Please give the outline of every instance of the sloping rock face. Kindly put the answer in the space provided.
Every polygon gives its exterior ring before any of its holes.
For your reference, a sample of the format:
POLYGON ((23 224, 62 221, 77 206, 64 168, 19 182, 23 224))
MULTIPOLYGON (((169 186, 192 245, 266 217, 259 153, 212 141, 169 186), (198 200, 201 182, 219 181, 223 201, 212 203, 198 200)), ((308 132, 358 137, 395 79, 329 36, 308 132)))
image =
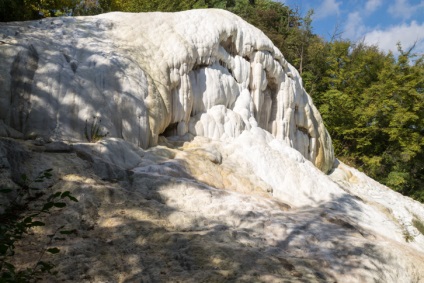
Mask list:
POLYGON ((94 116, 98 117, 111 137, 118 137, 144 148, 156 145, 159 135, 202 136, 219 139, 238 136, 244 131, 256 127, 264 128, 276 138, 289 144, 319 168, 326 172, 331 169, 334 159, 331 140, 311 99, 303 88, 299 74, 284 58, 282 54, 262 32, 231 13, 221 10, 198 10, 171 14, 163 13, 129 14, 113 13, 94 17, 49 19, 34 22, 2 24, 0 34, 2 38, 0 49, 0 119, 9 127, 20 132, 26 137, 50 139, 83 140, 86 122, 90 123, 94 116))
MULTIPOLYGON (((390 282, 424 282, 424 235, 416 227, 418 222, 424 223, 424 206, 385 187, 356 170, 334 160, 330 139, 310 98, 303 89, 299 75, 261 32, 230 13, 218 10, 201 10, 170 14, 159 13, 137 14, 112 13, 94 17, 47 19, 35 22, 1 24, 0 59, 0 133, 0 141, 0 186, 16 189, 22 181, 19 176, 26 174, 31 181, 43 170, 53 168, 53 178, 37 184, 44 195, 32 202, 29 207, 40 207, 51 193, 69 190, 78 200, 42 219, 47 225, 33 228, 30 234, 17 243, 14 264, 20 268, 33 267, 46 247, 60 247, 60 254, 43 254, 43 260, 55 262, 58 275, 44 275, 43 282, 390 282), (102 131, 109 131, 110 136, 95 143, 84 143, 85 127, 91 125, 93 115, 101 118, 102 131), (62 228, 76 232, 64 237, 48 237, 62 228)), ((8 206, 13 197, 0 194, 0 209, 8 206)))
POLYGON ((192 142, 177 142, 160 138, 160 145, 144 150, 138 148, 120 139, 110 138, 94 144, 74 143, 66 152, 56 152, 54 144, 35 145, 30 141, 0 139, 1 180, 10 186, 23 172, 33 179, 43 169, 54 168, 52 179, 40 185, 46 195, 32 203, 31 207, 40 207, 47 196, 58 191, 70 191, 79 201, 42 219, 47 225, 35 229, 18 244, 14 264, 22 268, 33 267, 45 247, 59 247, 60 253, 56 255, 45 254, 42 260, 55 262, 58 275, 44 278, 43 282, 336 282, 424 282, 424 237, 412 224, 414 219, 424 220, 423 205, 388 189, 348 166, 341 164, 328 177, 289 146, 270 145, 258 135, 242 134, 230 143, 196 137, 192 142), (62 226, 76 233, 65 237, 57 236, 51 243, 49 237, 62 226))

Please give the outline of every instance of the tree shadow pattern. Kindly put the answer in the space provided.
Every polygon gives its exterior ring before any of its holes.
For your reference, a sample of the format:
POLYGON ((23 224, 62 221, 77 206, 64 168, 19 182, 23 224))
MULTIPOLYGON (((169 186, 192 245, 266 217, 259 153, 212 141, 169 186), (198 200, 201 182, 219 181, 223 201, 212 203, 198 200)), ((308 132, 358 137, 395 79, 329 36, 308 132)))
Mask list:
MULTIPOLYGON (((94 168, 90 159, 83 161, 75 152, 59 153, 31 152, 31 157, 22 153, 26 160, 20 160, 18 154, 10 154, 15 149, 10 145, 5 157, 14 166, 0 170, 10 170, 15 177, 24 172, 31 176, 44 169, 58 167, 56 178, 48 190, 69 190, 80 200, 61 213, 45 219, 47 227, 35 229, 35 240, 24 239, 20 245, 20 254, 16 257, 22 267, 35 261, 35 253, 54 226, 65 224, 75 226, 77 234, 64 241, 55 242, 61 249, 61 255, 52 258, 57 265, 58 277, 45 277, 45 282, 253 282, 335 282, 341 277, 355 282, 372 281, 389 282, 396 271, 387 275, 388 256, 382 254, 382 250, 371 234, 357 226, 354 218, 348 217, 350 211, 359 211, 358 201, 348 195, 315 206, 284 211, 276 201, 253 196, 247 196, 211 187, 199 182, 186 171, 183 178, 158 172, 135 173, 106 163, 106 167, 117 180, 100 175, 103 170, 94 168), (17 166, 23 161, 24 167, 17 166)), ((71 137, 82 139, 85 120, 91 113, 115 112, 114 120, 102 120, 112 136, 119 137, 144 147, 149 143, 143 137, 149 135, 139 127, 144 121, 135 124, 127 118, 144 116, 144 99, 148 93, 131 93, 125 85, 135 83, 139 78, 124 78, 122 70, 126 68, 141 68, 129 59, 117 62, 109 49, 104 52, 104 58, 98 58, 98 52, 89 46, 74 46, 70 51, 66 33, 54 34, 54 28, 61 23, 46 18, 38 24, 65 41, 61 46, 59 40, 43 42, 44 37, 25 39, 10 47, 18 49, 9 57, 0 58, 13 68, 5 71, 13 78, 10 83, 2 81, 0 118, 28 136, 53 136, 59 123, 72 125, 70 129, 63 129, 71 137), (59 111, 47 117, 55 117, 59 122, 37 121, 36 111, 59 111), (34 72, 42 60, 55 62, 50 69, 44 66, 42 74, 34 72), (83 100, 81 109, 73 109, 76 103, 64 103, 65 96, 83 100), (55 55, 43 52, 43 46, 58 44, 55 55), (47 76, 48 88, 34 83, 38 76, 47 76), (65 89, 55 89, 61 80, 70 82, 65 89), (110 101, 125 100, 121 109, 110 101), (85 95, 89 90, 103 95, 85 95), (43 129, 38 126, 43 124, 55 126, 43 129), (28 105, 28 96, 37 97, 28 105), (133 108, 136 104, 143 105, 140 109, 133 108), (89 69, 95 76, 87 76, 89 69), (78 115, 67 116, 68 111, 78 115), (48 89, 58 91, 49 94, 48 89), (37 131, 33 134, 35 124, 37 131)), ((33 22, 25 26, 12 23, 2 24, 9 27, 1 32, 5 43, 21 36, 33 26, 33 22)), ((88 32, 84 25, 76 23, 74 33, 88 32)), ((140 70, 142 84, 148 82, 140 70)), ((93 35, 100 42, 106 39, 93 35)), ((113 43, 105 42, 105 46, 113 43)))
MULTIPOLYGON (((352 282, 390 282, 396 279, 397 267, 390 259, 397 253, 383 249, 370 232, 358 226, 351 212, 361 210, 357 200, 347 194, 311 208, 281 209, 281 205, 276 201, 253 195, 247 195, 211 187, 191 178, 186 171, 183 178, 160 173, 167 171, 139 172, 113 167, 121 172, 115 176, 127 176, 118 180, 99 178, 90 162, 82 161, 75 152, 59 153, 32 152, 25 168, 30 168, 67 163, 70 167, 61 169, 50 189, 70 190, 80 201, 63 211, 44 220, 48 225, 35 231, 34 237, 40 241, 36 245, 32 239, 21 241, 19 262, 23 267, 35 259, 27 254, 41 245, 48 234, 58 225, 65 225, 75 228, 77 233, 66 240, 53 243, 62 250, 59 256, 51 256, 59 272, 57 277, 46 277, 45 282, 255 282, 334 282, 348 280, 352 282)), ((158 166, 166 166, 165 158, 157 162, 158 166)))

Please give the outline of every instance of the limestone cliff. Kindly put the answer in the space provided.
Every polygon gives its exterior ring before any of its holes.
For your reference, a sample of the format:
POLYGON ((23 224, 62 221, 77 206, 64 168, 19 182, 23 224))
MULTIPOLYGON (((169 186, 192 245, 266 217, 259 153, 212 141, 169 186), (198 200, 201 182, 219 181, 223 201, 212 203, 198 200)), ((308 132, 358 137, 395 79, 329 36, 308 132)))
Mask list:
POLYGON ((285 60, 283 55, 262 32, 231 13, 221 10, 197 10, 178 13, 157 13, 135 14, 112 13, 94 17, 46 19, 35 22, 2 24, 0 34, 3 38, 0 47, 0 120, 26 137, 38 137, 76 141, 84 139, 85 121, 97 116, 101 118, 102 124, 112 137, 119 137, 144 148, 156 145, 159 134, 174 135, 203 136, 222 140, 240 135, 243 131, 258 127, 262 128, 299 151, 325 173, 330 170, 334 160, 331 140, 311 99, 304 89, 298 72, 285 60))

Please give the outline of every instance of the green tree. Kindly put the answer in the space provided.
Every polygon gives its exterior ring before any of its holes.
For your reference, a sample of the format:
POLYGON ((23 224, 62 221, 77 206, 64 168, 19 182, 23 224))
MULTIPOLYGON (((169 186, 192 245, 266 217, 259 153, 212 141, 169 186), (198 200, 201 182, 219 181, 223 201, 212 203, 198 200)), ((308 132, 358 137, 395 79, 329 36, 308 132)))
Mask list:
POLYGON ((339 158, 349 164, 359 168, 375 179, 402 193, 423 201, 424 197, 423 175, 424 171, 423 146, 424 125, 423 121, 424 105, 423 90, 424 71, 422 58, 411 64, 412 48, 405 53, 399 45, 400 54, 397 59, 391 54, 385 54, 374 46, 368 46, 361 42, 356 44, 346 41, 341 40, 323 44, 316 41, 317 56, 312 58, 311 63, 312 68, 305 74, 305 85, 311 89, 311 94, 321 113, 333 140, 336 154, 339 158), (325 66, 319 69, 318 65, 325 66))
POLYGON ((423 157, 424 141, 424 70, 423 65, 419 63, 411 64, 410 60, 413 58, 412 48, 406 52, 399 46, 400 54, 396 60, 392 54, 387 56, 391 59, 385 63, 383 68, 379 75, 378 82, 374 84, 363 93, 364 109, 359 121, 365 126, 363 147, 361 151, 362 155, 360 159, 371 176, 400 192, 424 201, 424 161, 423 157))
POLYGON ((28 7, 25 0, 4 0, 0 1, 0 21, 3 22, 13 21, 26 20, 37 18, 37 14, 28 7))
POLYGON ((13 21, 32 20, 47 17, 66 15, 71 13, 78 3, 78 0, 2 0, 0 3, 0 21, 13 21))

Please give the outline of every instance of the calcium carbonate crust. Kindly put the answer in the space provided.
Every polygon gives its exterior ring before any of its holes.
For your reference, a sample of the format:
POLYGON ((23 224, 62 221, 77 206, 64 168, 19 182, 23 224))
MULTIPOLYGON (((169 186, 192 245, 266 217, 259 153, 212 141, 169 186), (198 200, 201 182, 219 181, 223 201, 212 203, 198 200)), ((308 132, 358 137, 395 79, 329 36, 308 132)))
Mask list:
POLYGON ((239 136, 243 132, 258 127, 265 129, 276 139, 286 143, 299 151, 322 171, 327 172, 332 168, 334 159, 331 140, 324 126, 320 115, 302 86, 302 81, 296 69, 285 60, 283 55, 261 31, 235 15, 223 10, 208 9, 169 13, 112 13, 91 17, 45 19, 35 22, 1 24, 3 43, 0 47, 1 80, 0 89, 0 119, 9 127, 23 133, 27 137, 39 136, 53 139, 84 140, 84 127, 96 116, 101 118, 104 131, 108 131, 110 136, 122 138, 144 148, 158 144, 158 135, 201 136, 222 140, 239 136))

